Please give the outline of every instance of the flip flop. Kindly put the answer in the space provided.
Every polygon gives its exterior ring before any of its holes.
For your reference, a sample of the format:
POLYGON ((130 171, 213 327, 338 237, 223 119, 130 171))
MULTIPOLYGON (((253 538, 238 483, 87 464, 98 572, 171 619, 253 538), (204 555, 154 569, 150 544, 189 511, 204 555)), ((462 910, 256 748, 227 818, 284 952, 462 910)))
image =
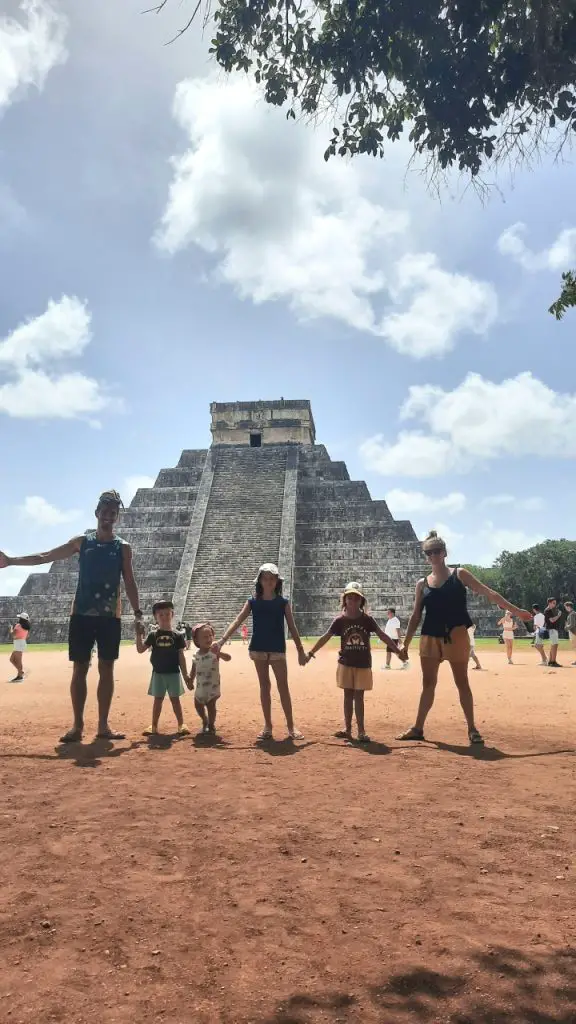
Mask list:
POLYGON ((358 735, 358 743, 363 744, 368 744, 372 743, 370 737, 365 733, 363 733, 358 735))
POLYGON ((412 727, 402 734, 396 737, 397 740, 404 741, 420 741, 424 740, 424 734, 423 730, 417 729, 416 727, 412 727))
POLYGON ((477 729, 470 729, 469 732, 469 741, 471 745, 484 745, 485 742, 484 739, 477 729))
POLYGON ((304 736, 298 729, 294 728, 293 730, 289 732, 289 738, 293 740, 303 740, 304 736))
POLYGON ((116 741, 123 740, 126 738, 125 734, 114 731, 110 729, 105 732, 98 732, 96 738, 102 740, 116 741))
POLYGON ((352 734, 346 730, 339 730, 334 734, 335 738, 342 739, 350 741, 352 740, 352 734))
POLYGON ((74 743, 82 741, 83 731, 72 728, 66 733, 60 737, 59 743, 66 744, 74 743))
POLYGON ((273 735, 272 730, 264 729, 257 735, 257 741, 267 741, 272 739, 273 735))

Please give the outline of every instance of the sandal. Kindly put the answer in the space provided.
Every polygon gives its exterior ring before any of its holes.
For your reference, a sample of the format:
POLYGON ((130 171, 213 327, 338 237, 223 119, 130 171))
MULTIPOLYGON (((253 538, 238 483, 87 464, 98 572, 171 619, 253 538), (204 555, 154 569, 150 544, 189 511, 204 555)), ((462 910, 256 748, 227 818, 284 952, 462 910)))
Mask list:
POLYGON ((397 740, 406 741, 420 741, 424 740, 424 731, 415 727, 411 727, 411 728, 402 734, 396 737, 397 740))
POLYGON ((273 734, 271 729, 264 728, 257 736, 257 741, 267 741, 273 739, 273 734))
POLYGON ((358 735, 358 743, 363 744, 370 744, 371 740, 369 736, 365 733, 362 733, 358 735))
POLYGON ((304 736, 297 728, 293 728, 288 734, 290 739, 295 740, 303 740, 304 736))
POLYGON ((188 726, 184 723, 178 728, 178 735, 182 736, 186 736, 190 735, 190 730, 188 726))
POLYGON ((142 736, 153 736, 158 735, 158 730, 156 727, 150 726, 143 730, 142 736))
POLYGON ((344 730, 339 730, 334 734, 335 738, 342 739, 350 741, 352 740, 352 735, 350 731, 344 730))
POLYGON ((475 728, 468 731, 469 738, 470 744, 477 745, 484 745, 484 739, 478 730, 475 728))

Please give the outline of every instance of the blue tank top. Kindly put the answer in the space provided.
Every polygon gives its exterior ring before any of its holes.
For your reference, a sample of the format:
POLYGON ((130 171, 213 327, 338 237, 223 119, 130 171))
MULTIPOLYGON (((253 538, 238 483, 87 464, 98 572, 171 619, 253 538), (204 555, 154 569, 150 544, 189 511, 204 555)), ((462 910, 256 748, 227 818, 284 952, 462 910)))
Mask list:
POLYGON ((285 610, 288 600, 284 597, 278 595, 273 600, 265 600, 261 598, 249 598, 252 615, 252 635, 249 650, 262 652, 285 653, 286 649, 285 628, 285 610))
POLYGON ((423 590, 423 605, 425 613, 424 621, 421 633, 425 635, 443 638, 446 642, 450 642, 450 631, 457 626, 466 626, 467 628, 473 624, 467 609, 467 589, 457 575, 458 570, 454 569, 446 581, 439 587, 430 587, 426 580, 423 590))
POLYGON ((121 603, 120 588, 122 568, 122 538, 116 537, 108 542, 98 541, 96 531, 90 531, 83 538, 79 554, 79 574, 77 588, 72 610, 72 614, 120 618, 121 614, 121 603))

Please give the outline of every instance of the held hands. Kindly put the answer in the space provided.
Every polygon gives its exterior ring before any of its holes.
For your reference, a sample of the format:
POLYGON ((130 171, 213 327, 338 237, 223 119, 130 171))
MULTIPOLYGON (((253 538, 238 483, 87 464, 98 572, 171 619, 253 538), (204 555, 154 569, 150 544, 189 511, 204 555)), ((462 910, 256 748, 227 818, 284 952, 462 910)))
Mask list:
POLYGON ((189 675, 185 675, 187 676, 184 676, 184 682, 188 690, 192 691, 194 688, 194 683, 189 675))
POLYGON ((399 659, 402 663, 406 663, 409 658, 408 652, 406 648, 402 648, 397 650, 397 654, 399 659))
POLYGON ((302 649, 298 653, 298 662, 301 667, 305 667, 309 661, 311 656, 302 649))

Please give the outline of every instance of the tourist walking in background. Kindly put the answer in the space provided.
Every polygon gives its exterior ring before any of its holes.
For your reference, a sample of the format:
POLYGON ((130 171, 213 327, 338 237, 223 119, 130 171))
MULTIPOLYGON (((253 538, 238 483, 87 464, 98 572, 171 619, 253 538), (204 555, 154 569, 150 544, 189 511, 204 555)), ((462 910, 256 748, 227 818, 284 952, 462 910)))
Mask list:
POLYGON ((498 625, 503 627, 502 636, 505 646, 509 666, 513 664, 512 655, 513 651, 514 635, 517 626, 510 612, 507 610, 502 618, 498 620, 498 625))
POLYGON ((531 619, 530 613, 517 607, 480 581, 464 568, 451 568, 446 564, 447 550, 445 542, 432 530, 423 542, 423 550, 430 563, 431 573, 417 582, 414 607, 404 641, 404 651, 407 652, 424 613, 420 642, 420 654, 422 673, 422 692, 414 726, 397 738, 403 740, 424 740, 424 724, 434 701, 440 663, 449 662, 467 724, 470 744, 484 744, 483 739, 475 723, 473 698, 468 678, 468 667, 470 648, 468 630, 472 623, 467 607, 467 587, 525 620, 531 619))
MULTIPOLYGON (((565 627, 568 633, 568 637, 570 644, 572 656, 576 659, 576 612, 573 603, 567 600, 564 604, 564 608, 567 614, 567 617, 565 627)), ((576 666, 576 660, 571 661, 571 666, 576 666)))
MULTIPOLYGON (((384 632, 389 639, 393 640, 396 644, 396 648, 401 637, 401 626, 399 618, 397 617, 395 608, 387 608, 387 620, 384 627, 384 632)), ((384 670, 390 670, 391 666, 392 648, 388 647, 386 653, 386 660, 384 670)), ((407 667, 407 661, 405 660, 402 665, 402 669, 407 667)), ((394 650, 396 654, 398 649, 394 650)))
POLYGON ((352 741, 352 719, 355 712, 359 743, 369 743, 370 739, 365 729, 364 693, 373 689, 372 664, 370 642, 371 633, 378 635, 389 651, 405 661, 407 656, 399 650, 397 640, 390 637, 386 630, 382 630, 375 621, 366 611, 367 604, 365 596, 359 583, 350 581, 344 590, 341 600, 341 612, 334 620, 329 629, 314 645, 308 653, 308 658, 312 658, 333 636, 340 636, 341 642, 336 678, 337 686, 344 690, 344 729, 337 732, 335 737, 352 741))
POLYGON ((23 665, 23 655, 26 649, 30 628, 30 620, 27 613, 23 612, 18 614, 16 624, 10 627, 10 634, 12 638, 13 650, 9 660, 14 667, 17 674, 10 682, 18 682, 23 680, 25 676, 23 665))
POLYGON ((544 640, 547 639, 546 622, 544 614, 538 604, 532 604, 534 635, 534 645, 538 651, 541 660, 540 664, 546 667, 548 663, 544 648, 544 640))
POLYGON ((194 655, 190 673, 187 682, 188 689, 195 689, 195 708, 202 721, 202 732, 207 735, 216 736, 216 722, 217 702, 221 694, 219 659, 230 661, 232 656, 222 651, 215 653, 212 649, 215 642, 215 634, 211 623, 204 623, 195 626, 192 632, 193 641, 197 649, 194 655))
POLYGON ((481 670, 482 667, 478 658, 476 654, 475 647, 475 638, 476 626, 473 622, 468 628, 468 633, 470 645, 470 658, 474 663, 474 670, 481 670))
POLYGON ((246 601, 239 614, 215 646, 218 651, 238 629, 248 616, 252 615, 252 633, 249 649, 250 657, 254 662, 260 685, 260 696, 265 725, 257 740, 270 740, 273 735, 271 711, 271 691, 270 668, 274 675, 290 738, 302 739, 303 735, 294 725, 292 703, 288 683, 285 629, 286 625, 298 651, 299 665, 304 666, 307 660, 288 600, 282 594, 283 579, 274 563, 265 563, 260 567, 255 582, 255 595, 246 601))
POLYGON ((114 662, 118 659, 121 636, 121 602, 120 585, 123 578, 127 596, 137 621, 142 617, 132 565, 131 546, 113 533, 123 504, 117 491, 111 490, 100 494, 95 512, 97 528, 75 537, 64 544, 46 552, 22 557, 9 557, 0 550, 0 569, 10 566, 34 566, 63 560, 79 554, 79 576, 69 626, 69 660, 74 664, 70 691, 74 717, 73 727, 60 738, 63 744, 82 740, 84 728, 84 711, 87 695, 87 676, 94 642, 98 647, 99 681, 97 694, 99 715, 97 736, 101 739, 116 740, 125 738, 123 734, 114 732, 109 725, 108 720, 114 689, 114 662))
POLYGON ((241 628, 241 634, 242 642, 245 646, 248 642, 249 633, 247 624, 244 622, 241 628))
POLYGON ((562 611, 556 598, 550 597, 544 610, 545 626, 550 644, 550 650, 549 654, 548 665, 555 668, 562 667, 557 661, 557 655, 559 639, 559 631, 561 623, 562 611))
POLYGON ((188 674, 184 651, 186 642, 182 629, 174 628, 173 619, 174 605, 170 600, 156 601, 152 610, 156 626, 144 640, 143 625, 138 622, 136 630, 136 646, 139 653, 150 651, 150 661, 153 669, 147 695, 154 697, 151 726, 146 728, 143 734, 147 736, 157 735, 159 721, 165 697, 169 696, 176 718, 179 735, 189 735, 190 731, 185 723, 180 698, 185 693, 181 676, 187 681, 188 674))

